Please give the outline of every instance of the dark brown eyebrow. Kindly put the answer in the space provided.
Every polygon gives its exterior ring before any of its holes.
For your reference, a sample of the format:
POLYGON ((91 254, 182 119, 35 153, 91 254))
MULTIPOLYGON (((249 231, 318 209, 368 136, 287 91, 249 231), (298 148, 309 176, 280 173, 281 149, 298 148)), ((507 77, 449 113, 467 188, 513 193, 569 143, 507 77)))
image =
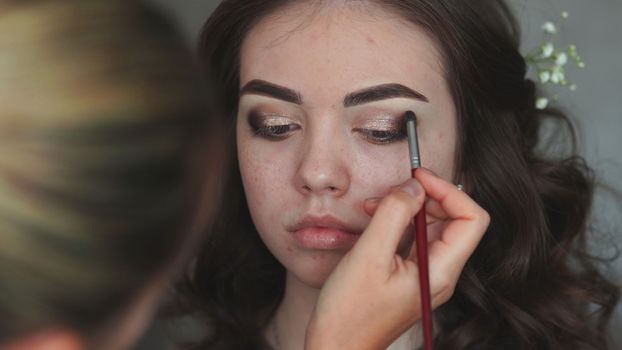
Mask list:
POLYGON ((240 91, 240 96, 247 94, 255 94, 274 98, 299 105, 303 104, 301 95, 297 92, 291 89, 281 86, 262 80, 252 80, 243 86, 240 91))
MULTIPOLYGON (((410 88, 400 84, 393 83, 379 85, 367 88, 348 94, 344 99, 344 107, 350 107, 362 104, 393 98, 410 98, 420 100, 424 102, 429 102, 426 96, 410 88)), ((240 96, 247 94, 255 94, 274 98, 299 105, 304 104, 300 92, 263 80, 256 79, 249 82, 242 87, 240 91, 240 96)))
POLYGON ((361 90, 347 95, 344 100, 344 107, 351 107, 357 105, 393 98, 410 98, 420 100, 424 102, 429 102, 429 100, 422 94, 410 88, 400 84, 384 84, 366 88, 361 90))

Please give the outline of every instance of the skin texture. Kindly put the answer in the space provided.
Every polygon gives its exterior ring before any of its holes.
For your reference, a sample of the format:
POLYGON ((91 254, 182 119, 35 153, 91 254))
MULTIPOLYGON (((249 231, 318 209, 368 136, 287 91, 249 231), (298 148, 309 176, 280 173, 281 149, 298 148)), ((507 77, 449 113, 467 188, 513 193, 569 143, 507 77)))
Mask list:
MULTIPOLYGON (((287 269, 286 294, 266 335, 276 347, 291 349, 302 349, 307 325, 317 302, 320 289, 352 244, 309 248, 296 238, 297 225, 310 217, 315 224, 328 216, 339 221, 339 228, 359 235, 366 229, 379 200, 410 177, 406 137, 386 137, 387 131, 400 134, 403 112, 411 109, 418 115, 421 155, 424 164, 445 180, 452 179, 456 138, 455 113, 437 50, 429 37, 421 30, 380 9, 373 10, 350 5, 324 7, 318 12, 306 5, 293 6, 265 18, 252 30, 243 44, 241 58, 241 96, 237 125, 238 158, 249 208, 259 234, 273 254, 287 269), (421 93, 427 101, 409 97, 389 98, 353 106, 344 106, 344 99, 350 94, 384 84, 399 84, 421 93), (290 90, 289 99, 249 87, 259 81, 290 90)), ((387 213, 397 210, 405 225, 391 228, 398 238, 388 259, 393 260, 396 251, 411 261, 406 272, 417 270, 409 254, 411 248, 410 235, 403 235, 423 199, 423 190, 409 202, 388 198, 387 213)), ((462 266, 472 251, 467 250, 459 259, 461 263, 433 273, 439 273, 444 280, 432 280, 436 305, 448 299, 462 266)), ((420 318, 418 309, 409 309, 408 315, 380 325, 376 340, 385 347, 420 318)), ((346 306, 355 281, 348 283, 336 282, 321 302, 332 306, 322 311, 333 321, 341 318, 328 310, 340 310, 339 305, 346 306)), ((428 210, 429 240, 440 240, 449 220, 457 219, 433 204, 434 216, 428 210)), ((465 219, 482 221, 472 227, 475 246, 486 228, 485 212, 464 195, 462 206, 476 213, 465 219)), ((342 269, 359 271, 361 286, 365 285, 367 266, 361 264, 373 251, 368 250, 347 262, 342 269)), ((407 273, 408 289, 395 287, 413 305, 418 305, 418 284, 415 273, 407 273)), ((407 348, 420 342, 414 329, 395 343, 390 349, 407 348)), ((395 217, 378 218, 374 242, 382 244, 384 232, 395 217)), ((320 328, 318 339, 329 339, 327 328, 320 328)), ((376 301, 378 296, 371 293, 360 302, 376 301)), ((382 310, 370 308, 366 316, 382 310)), ((456 190, 453 185, 439 179, 444 185, 456 190)), ((376 343, 368 339, 360 344, 376 343)), ((336 329, 343 329, 343 322, 336 329)))
POLYGON ((404 110, 413 110, 419 115, 423 163, 446 180, 452 177, 455 142, 455 111, 441 73, 438 55, 429 38, 415 27, 395 22, 394 18, 377 14, 370 16, 355 8, 328 9, 325 16, 309 17, 309 9, 294 7, 277 16, 266 18, 252 31, 242 47, 241 86, 257 78, 300 92, 304 104, 298 105, 255 94, 244 94, 241 100, 237 127, 240 168, 250 209, 258 230, 273 253, 302 284, 319 289, 345 251, 306 251, 295 244, 288 229, 306 215, 320 216, 330 214, 360 233, 367 225, 370 219, 363 209, 364 199, 385 196, 392 186, 398 185, 410 177, 406 138, 380 145, 369 142, 357 128, 383 131, 387 129, 382 123, 399 124, 404 110), (365 88, 388 83, 399 83, 418 91, 430 99, 429 103, 407 98, 390 99, 346 108, 342 104, 346 95, 365 88), (255 134, 248 120, 252 109, 277 116, 269 118, 268 123, 283 125, 295 125, 298 129, 289 133, 285 140, 273 141, 255 134), (307 15, 302 17, 310 22, 281 40, 282 33, 294 30, 301 23, 284 18, 295 18, 300 10, 307 15))

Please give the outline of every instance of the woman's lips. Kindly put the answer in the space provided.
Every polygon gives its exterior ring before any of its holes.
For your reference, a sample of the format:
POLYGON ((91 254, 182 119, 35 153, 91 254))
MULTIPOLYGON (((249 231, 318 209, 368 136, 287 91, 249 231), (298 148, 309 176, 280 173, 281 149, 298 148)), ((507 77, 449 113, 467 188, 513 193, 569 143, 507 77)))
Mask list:
POLYGON ((359 228, 346 224, 345 222, 331 216, 324 216, 306 215, 304 218, 289 228, 288 231, 291 232, 297 244, 304 248, 322 250, 340 250, 349 249, 354 245, 361 235, 363 228, 359 228))
POLYGON ((339 250, 350 249, 356 242, 361 235, 337 228, 325 227, 315 227, 308 227, 297 230, 292 233, 295 239, 300 246, 308 249, 327 250, 339 250))

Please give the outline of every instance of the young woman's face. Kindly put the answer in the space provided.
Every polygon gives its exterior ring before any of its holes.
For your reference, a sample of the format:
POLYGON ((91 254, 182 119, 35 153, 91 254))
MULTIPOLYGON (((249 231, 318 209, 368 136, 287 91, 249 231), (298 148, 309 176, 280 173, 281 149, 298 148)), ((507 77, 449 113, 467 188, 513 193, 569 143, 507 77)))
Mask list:
POLYGON ((410 178, 410 166, 403 114, 410 109, 418 115, 422 164, 447 180, 452 178, 456 135, 455 108, 444 77, 440 56, 431 39, 423 30, 375 7, 358 8, 348 4, 324 9, 314 15, 312 6, 296 5, 265 18, 250 32, 243 45, 241 57, 241 95, 237 125, 237 141, 241 174, 251 214, 257 229, 266 245, 292 276, 310 286, 320 287, 344 254, 351 248, 370 220, 363 208, 364 199, 383 196, 394 186, 410 178))

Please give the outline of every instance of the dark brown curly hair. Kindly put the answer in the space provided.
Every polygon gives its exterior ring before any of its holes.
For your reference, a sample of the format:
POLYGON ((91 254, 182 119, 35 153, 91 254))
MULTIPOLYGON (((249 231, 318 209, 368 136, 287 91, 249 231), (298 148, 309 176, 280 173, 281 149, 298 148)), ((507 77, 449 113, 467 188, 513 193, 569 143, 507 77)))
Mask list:
MULTIPOLYGON (((435 340, 435 349, 608 349, 607 324, 619 297, 619 288, 599 272, 596 259, 588 255, 585 243, 589 232, 587 225, 594 189, 594 173, 575 152, 573 125, 562 111, 535 109, 536 88, 534 82, 526 78, 527 65, 519 50, 519 27, 508 6, 502 0, 377 0, 370 1, 425 29, 439 47, 457 113, 459 133, 454 177, 464 183, 474 199, 491 214, 492 221, 487 233, 465 268, 452 299, 435 311, 438 333, 435 340), (543 146, 543 124, 546 120, 568 129, 567 151, 564 155, 547 153, 543 146)), ((195 349, 252 349, 269 348, 261 333, 273 315, 284 294, 284 270, 260 240, 248 212, 236 161, 230 164, 232 177, 226 187, 227 200, 194 268, 179 289, 183 302, 206 321, 211 332, 195 349)), ((233 129, 238 104, 240 48, 249 31, 266 15, 297 1, 289 0, 224 0, 204 25, 200 45, 200 57, 207 77, 218 87, 233 129)), ((233 136, 230 148, 235 149, 233 136)))

